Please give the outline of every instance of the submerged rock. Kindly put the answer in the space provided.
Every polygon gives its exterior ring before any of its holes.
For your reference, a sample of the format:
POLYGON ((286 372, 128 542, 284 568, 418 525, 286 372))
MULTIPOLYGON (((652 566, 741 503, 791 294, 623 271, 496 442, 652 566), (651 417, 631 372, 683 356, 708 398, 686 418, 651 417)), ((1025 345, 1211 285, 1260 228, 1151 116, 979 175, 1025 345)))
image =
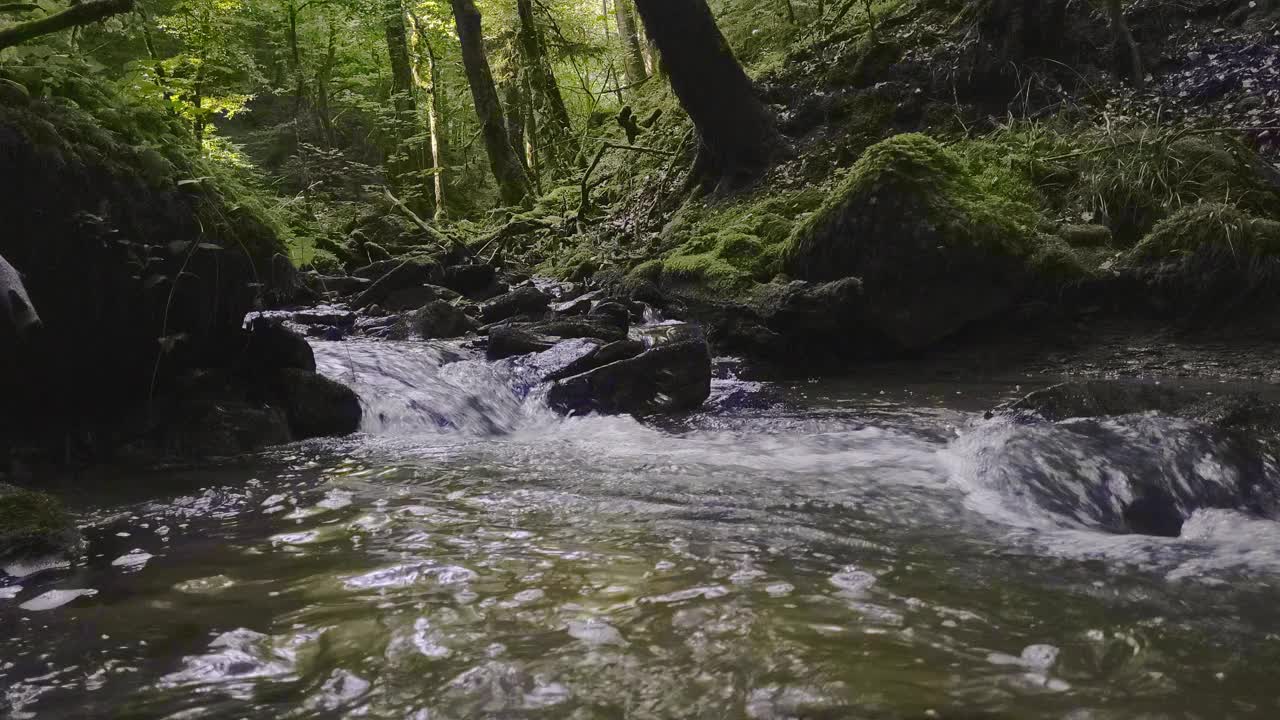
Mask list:
POLYGON ((12 485, 0 483, 0 561, 52 554, 67 554, 75 550, 80 541, 80 535, 72 518, 65 510, 59 500, 48 494, 21 489, 12 485))
POLYGON ((1021 458, 1006 482, 1023 485, 1060 512, 1071 515, 1084 498, 1103 528, 1115 532, 1177 537, 1185 520, 1197 509, 1214 508, 1237 510, 1264 517, 1280 518, 1280 404, 1248 394, 1206 395, 1187 390, 1148 383, 1109 381, 1069 382, 1035 392, 1007 407, 1034 438, 1040 438, 1033 454, 1023 458, 1016 443, 1002 450, 1008 458, 1021 458), (1048 425, 1090 446, 1088 450, 1056 444, 1034 430, 1048 425), (1140 448, 1146 444, 1155 448, 1146 456, 1140 448), (1090 458, 1087 466, 1080 465, 1080 457, 1090 458))
POLYGON ((1074 418, 1124 415, 1155 411, 1173 415, 1195 403, 1200 397, 1177 388, 1150 383, 1105 381, 1077 381, 1057 385, 1034 392, 1010 405, 1009 410, 1032 412, 1049 421, 1057 421, 1074 418))
POLYGON ((614 362, 559 381, 549 389, 548 402, 557 411, 568 414, 583 414, 595 412, 606 414, 629 414, 640 416, 694 410, 701 406, 710 395, 711 371, 711 357, 707 343, 700 333, 690 332, 686 336, 650 349, 635 357, 614 362))
POLYGON ((294 369, 285 369, 277 373, 270 389, 272 404, 281 408, 284 412, 293 435, 298 439, 328 436, 342 436, 356 432, 360 426, 363 412, 358 396, 348 387, 317 374, 294 369))

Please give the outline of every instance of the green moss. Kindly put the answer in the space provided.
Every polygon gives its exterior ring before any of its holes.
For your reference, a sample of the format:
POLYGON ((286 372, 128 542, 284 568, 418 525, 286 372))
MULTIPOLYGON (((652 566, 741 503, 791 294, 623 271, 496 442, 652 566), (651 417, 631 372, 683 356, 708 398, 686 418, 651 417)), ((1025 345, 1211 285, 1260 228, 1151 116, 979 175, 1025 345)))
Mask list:
POLYGON ((663 261, 659 259, 644 262, 636 266, 628 273, 628 277, 636 280, 653 281, 655 282, 660 279, 663 268, 663 261))
POLYGON ((697 255, 677 255, 666 258, 663 262, 663 272, 666 279, 678 283, 691 283, 702 286, 719 294, 732 295, 750 287, 753 279, 746 273, 712 253, 697 255))
POLYGON ((1280 260, 1280 222, 1257 218, 1237 207, 1219 203, 1202 203, 1184 208, 1158 224, 1146 238, 1124 256, 1125 265, 1140 266, 1172 260, 1190 260, 1219 267, 1226 266, 1243 270, 1280 260))
POLYGON ((57 499, 47 494, 23 490, 0 482, 0 559, 14 557, 70 551, 78 543, 78 533, 74 523, 57 499))
POLYGON ((1091 248, 1112 246, 1113 236, 1111 231, 1107 226, 1092 224, 1079 225, 1073 224, 1064 226, 1059 230, 1059 234, 1067 244, 1074 248, 1091 248))
POLYGON ((1035 246, 1029 259, 1029 265, 1036 276, 1054 285, 1063 286, 1082 282, 1096 275, 1097 267, 1096 257, 1078 252, 1065 240, 1058 236, 1041 234, 1036 237, 1035 246))
POLYGON ((894 136, 869 148, 821 209, 798 226, 787 244, 786 261, 798 275, 831 278, 858 273, 860 251, 856 243, 886 242, 885 234, 920 238, 925 234, 948 247, 960 247, 1007 255, 1027 256, 1034 250, 1029 240, 1040 220, 1039 212, 1025 200, 1033 194, 1027 181, 1007 168, 983 158, 981 153, 952 151, 926 135, 912 133, 894 136))

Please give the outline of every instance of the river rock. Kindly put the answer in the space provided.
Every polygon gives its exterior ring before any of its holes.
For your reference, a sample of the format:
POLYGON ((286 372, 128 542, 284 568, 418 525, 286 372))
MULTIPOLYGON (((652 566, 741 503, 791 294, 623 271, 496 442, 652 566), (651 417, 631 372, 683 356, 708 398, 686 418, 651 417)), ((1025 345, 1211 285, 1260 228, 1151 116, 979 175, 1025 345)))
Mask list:
POLYGON ((475 321, 459 308, 443 300, 434 300, 418 310, 403 317, 390 335, 395 339, 406 339, 411 335, 426 339, 446 339, 460 337, 476 330, 478 326, 475 321))
POLYGON ((272 404, 283 410, 293 435, 298 439, 328 436, 341 436, 353 433, 359 429, 362 418, 362 408, 358 397, 350 388, 320 375, 295 369, 286 369, 278 372, 268 391, 272 404))
POLYGON ((333 293, 339 296, 351 295, 367 289, 372 283, 370 279, 348 276, 326 276, 315 273, 302 273, 302 280, 315 291, 333 293))
POLYGON ((519 315, 541 313, 547 309, 551 301, 551 297, 535 287, 529 286, 523 286, 489 301, 480 307, 480 318, 485 324, 503 321, 519 315))
POLYGON ((1070 418, 1112 416, 1124 415, 1155 411, 1175 416, 1201 399, 1198 395, 1177 388, 1150 383, 1106 381, 1075 381, 1061 384, 1033 392, 1008 407, 1015 412, 1032 412, 1048 421, 1058 421, 1070 418))
POLYGON ((404 260, 392 258, 376 261, 351 271, 351 276, 371 282, 383 277, 402 264, 404 260))
POLYGON ((491 360, 498 360, 525 354, 545 352, 553 348, 561 339, 537 332, 532 325, 525 323, 512 323, 496 326, 490 329, 488 334, 487 357, 491 360))
POLYGON ((76 525, 59 500, 48 494, 21 489, 12 485, 0 483, 0 561, 4 561, 53 554, 69 554, 79 546, 80 538, 76 525))
POLYGON ((356 313, 341 307, 326 305, 295 312, 292 317, 292 322, 305 326, 346 327, 351 327, 356 322, 356 313))
POLYGON ((265 404, 235 397, 220 397, 215 400, 187 403, 164 422, 153 440, 155 447, 167 455, 185 458, 231 457, 273 446, 289 443, 294 439, 283 411, 265 404))
POLYGON ((636 357, 644 351, 645 347, 641 341, 626 339, 604 344, 592 339, 579 339, 571 342, 588 342, 594 347, 560 368, 546 374, 543 379, 549 383, 584 373, 611 363, 636 357))
POLYGON ((428 284, 438 271, 438 265, 434 260, 427 258, 413 258, 401 262, 372 284, 356 298, 352 305, 356 310, 375 304, 383 304, 396 291, 428 284))
POLYGON ((595 300, 602 294, 598 291, 593 291, 581 294, 574 298, 553 304, 550 308, 555 314, 568 316, 585 315, 590 311, 595 300))
POLYGON ((382 303, 383 309, 395 312, 417 310, 434 301, 441 300, 452 302, 460 298, 460 294, 448 288, 435 285, 421 285, 398 290, 390 294, 382 303))
POLYGON ((631 319, 631 309, 625 304, 615 301, 605 301, 598 304, 587 313, 588 320, 603 322, 618 327, 625 333, 629 327, 631 319))
POLYGON ((693 410, 701 406, 709 396, 711 379, 711 356, 705 338, 691 336, 652 348, 633 358, 618 361, 559 381, 550 388, 547 401, 557 411, 568 414, 585 414, 589 413, 647 415, 693 410))
POLYGON ((463 264, 444 268, 440 275, 440 280, 439 284, 473 299, 486 299, 501 293, 493 291, 500 288, 495 268, 489 265, 479 264, 463 264))
POLYGON ((268 318, 256 318, 251 322, 250 331, 244 335, 244 346, 236 360, 236 368, 252 376, 259 376, 283 369, 296 369, 315 373, 316 363, 312 348, 301 335, 268 318))

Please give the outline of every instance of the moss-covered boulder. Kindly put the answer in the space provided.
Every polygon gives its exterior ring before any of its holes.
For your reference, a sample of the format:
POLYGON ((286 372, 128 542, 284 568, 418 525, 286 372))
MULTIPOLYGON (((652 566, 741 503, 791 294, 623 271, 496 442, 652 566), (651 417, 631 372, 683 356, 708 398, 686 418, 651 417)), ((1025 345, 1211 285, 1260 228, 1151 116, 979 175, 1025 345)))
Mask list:
POLYGON ((1234 206, 1217 203, 1203 203, 1186 207, 1160 223, 1136 246, 1121 258, 1122 266, 1152 287, 1161 301, 1177 307, 1193 307, 1203 309, 1209 304, 1222 309, 1245 299, 1265 303, 1280 301, 1280 221, 1258 218, 1234 206))
POLYGON ((46 327, 39 345, 31 348, 32 360, 19 372, 0 372, 0 394, 6 405, 0 424, 0 441, 34 446, 61 441, 71 427, 110 427, 189 368, 206 366, 225 350, 225 338, 238 332, 246 313, 272 300, 273 291, 296 281, 277 226, 262 211, 262 198, 252 196, 232 171, 199 155, 181 124, 156 107, 131 107, 101 92, 72 99, 43 96, 47 89, 22 105, 0 104, 0 215, 5 218, 0 254, 23 273, 28 292, 46 327))
POLYGON ((790 273, 799 278, 824 281, 855 275, 863 280, 867 322, 904 349, 923 347, 1010 306, 1028 283, 1039 248, 1036 227, 1040 219, 1036 210, 1007 191, 1020 181, 1015 177, 984 183, 960 155, 925 135, 904 133, 870 147, 826 204, 796 228, 787 245, 783 262, 790 273))
POLYGON ((0 561, 33 556, 70 553, 79 545, 80 537, 76 525, 59 500, 47 494, 22 489, 0 482, 0 561))

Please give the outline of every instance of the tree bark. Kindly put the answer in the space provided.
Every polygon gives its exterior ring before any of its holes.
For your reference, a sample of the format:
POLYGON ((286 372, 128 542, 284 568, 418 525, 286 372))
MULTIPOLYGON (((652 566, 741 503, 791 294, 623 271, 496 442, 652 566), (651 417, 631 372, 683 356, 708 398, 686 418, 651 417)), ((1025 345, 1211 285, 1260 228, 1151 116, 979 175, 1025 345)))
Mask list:
POLYGON ((317 88, 317 95, 316 112, 326 147, 333 148, 336 143, 336 138, 332 118, 330 103, 329 83, 332 77, 333 68, 336 62, 337 28, 331 17, 327 17, 328 39, 325 59, 317 74, 316 82, 317 88))
POLYGON ((150 18, 143 6, 137 5, 136 12, 140 21, 142 34, 146 50, 153 65, 153 71, 156 75, 157 81, 161 88, 163 97, 167 104, 171 101, 172 95, 167 85, 167 74, 162 64, 154 43, 150 27, 150 18))
POLYGON ((628 6, 628 0, 615 0, 615 11, 618 28, 623 43, 625 75, 630 86, 634 86, 646 80, 648 76, 643 53, 633 17, 628 6))
MULTIPOLYGON (((385 16, 384 21, 386 38, 392 73, 392 96, 396 117, 395 123, 397 143, 402 146, 406 156, 406 161, 392 163, 391 174, 397 186, 404 192, 404 179, 407 175, 420 173, 429 167, 422 144, 410 140, 420 131, 420 123, 415 92, 414 71, 410 56, 405 13, 402 0, 385 0, 384 6, 385 16)), ((410 190, 411 194, 407 195, 408 201, 415 209, 423 209, 423 197, 415 190, 410 190)), ((409 184, 415 184, 420 178, 414 177, 409 184)))
POLYGON ((507 139, 503 114, 484 47, 481 16, 473 0, 451 0, 458 34, 462 49, 463 64, 468 80, 490 163, 502 201, 509 205, 522 205, 530 194, 531 186, 523 164, 507 139))
POLYGON ((414 96, 413 72, 410 59, 403 6, 401 0, 386 0, 384 9, 385 13, 384 25, 392 75, 392 94, 397 113, 401 120, 416 111, 416 104, 414 96))
MULTIPOLYGON (((434 219, 438 222, 444 219, 447 213, 444 170, 445 162, 444 156, 445 138, 441 131, 443 120, 441 109, 439 86, 440 78, 438 63, 432 43, 426 29, 416 15, 411 15, 415 36, 425 50, 429 83, 427 101, 428 126, 430 139, 431 160, 433 165, 433 187, 435 203, 434 219)), ((415 53, 419 57, 423 57, 423 53, 415 53)))
POLYGON ((705 0, 636 0, 636 5, 647 32, 661 53, 662 63, 675 93, 694 124, 700 140, 699 157, 695 165, 695 180, 717 183, 720 189, 730 190, 749 183, 763 173, 782 146, 774 118, 755 94, 752 84, 723 37, 705 0))
POLYGON ((577 148, 572 145, 574 136, 570 118, 550 61, 547 55, 545 41, 536 23, 532 0, 517 0, 519 23, 518 39, 530 90, 530 101, 536 111, 540 109, 546 118, 545 122, 535 122, 545 135, 542 141, 537 143, 548 150, 548 158, 553 164, 566 167, 570 164, 563 160, 577 156, 577 148))
POLYGON ((63 11, 40 19, 23 22, 0 30, 0 50, 45 35, 93 23, 114 15, 131 11, 134 6, 134 0, 91 0, 75 5, 63 11))
POLYGON ((1141 89, 1145 86, 1145 75, 1141 51, 1131 32, 1124 15, 1124 10, 1122 0, 1107 0, 1107 7, 1117 49, 1126 52, 1128 61, 1131 84, 1134 88, 1141 89))

